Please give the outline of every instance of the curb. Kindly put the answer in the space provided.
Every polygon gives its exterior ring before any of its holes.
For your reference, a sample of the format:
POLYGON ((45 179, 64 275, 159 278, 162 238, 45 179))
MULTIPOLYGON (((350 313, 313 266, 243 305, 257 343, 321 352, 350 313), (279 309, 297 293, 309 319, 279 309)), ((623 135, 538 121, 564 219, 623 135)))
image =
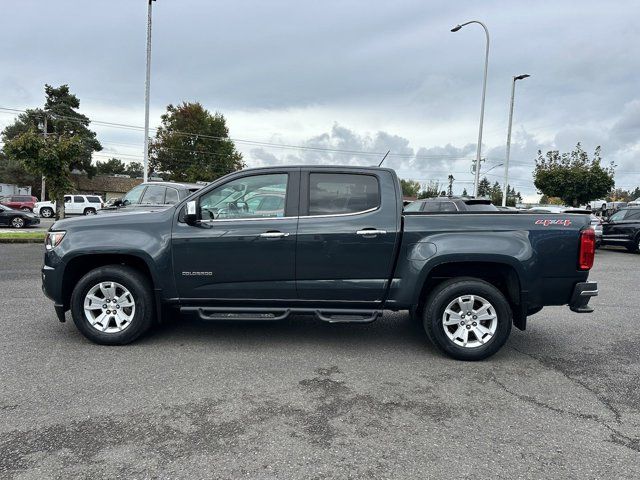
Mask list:
POLYGON ((5 244, 16 243, 39 243, 44 244, 44 239, 36 238, 0 238, 0 244, 7 243, 5 244))

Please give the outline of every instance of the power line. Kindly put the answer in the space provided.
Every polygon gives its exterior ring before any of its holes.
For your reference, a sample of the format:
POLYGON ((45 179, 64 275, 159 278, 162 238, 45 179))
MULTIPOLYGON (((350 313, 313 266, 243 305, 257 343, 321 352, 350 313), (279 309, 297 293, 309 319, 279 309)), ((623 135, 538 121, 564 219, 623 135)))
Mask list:
MULTIPOLYGON (((172 131, 173 134, 192 137, 226 141, 230 140, 235 143, 259 147, 302 150, 315 151, 342 154, 381 157, 385 152, 374 152, 323 147, 283 144, 227 137, 222 137, 190 132, 172 131)), ((470 157, 464 155, 444 154, 422 155, 412 154, 390 153, 388 157, 404 158, 427 159, 469 159, 470 157)), ((144 127, 140 126, 99 120, 90 120, 94 125, 134 130, 137 131, 144 131, 144 127)), ((0 107, 0 111, 7 113, 26 113, 26 110, 16 109, 5 107, 0 107)), ((73 121, 79 121, 78 118, 60 115, 56 115, 57 118, 73 121)), ((158 128, 150 128, 150 130, 158 131, 158 128)))

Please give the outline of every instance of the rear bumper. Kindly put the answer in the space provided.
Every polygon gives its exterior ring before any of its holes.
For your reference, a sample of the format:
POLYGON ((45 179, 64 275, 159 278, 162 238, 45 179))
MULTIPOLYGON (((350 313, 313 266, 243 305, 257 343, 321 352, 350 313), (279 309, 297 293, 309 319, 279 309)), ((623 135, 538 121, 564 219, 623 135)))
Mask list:
POLYGON ((597 282, 580 282, 575 285, 569 306, 572 311, 579 313, 591 313, 594 309, 590 306, 588 304, 591 298, 598 295, 598 291, 597 282))

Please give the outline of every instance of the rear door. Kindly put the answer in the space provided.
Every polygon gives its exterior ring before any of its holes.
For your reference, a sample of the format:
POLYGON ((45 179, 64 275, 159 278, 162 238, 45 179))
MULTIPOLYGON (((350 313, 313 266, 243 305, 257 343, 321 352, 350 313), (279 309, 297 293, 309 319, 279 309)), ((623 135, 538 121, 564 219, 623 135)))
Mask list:
POLYGON ((295 279, 295 250, 298 216, 299 182, 299 169, 272 170, 235 175, 229 180, 203 192, 197 199, 201 221, 199 225, 191 226, 177 219, 172 236, 175 281, 182 301, 186 303, 217 304, 221 302, 243 305, 255 300, 263 307, 267 301, 285 300, 290 301, 296 298, 295 279), (268 211, 257 211, 258 203, 250 201, 253 196, 274 195, 285 199, 280 209, 268 211))
POLYGON ((296 249, 296 271, 298 298, 314 303, 320 300, 344 306, 346 301, 355 306, 376 305, 382 302, 391 273, 394 251, 399 229, 398 206, 400 202, 392 173, 385 170, 373 170, 366 172, 352 170, 302 169, 300 204, 301 213, 298 229, 298 241, 296 249))

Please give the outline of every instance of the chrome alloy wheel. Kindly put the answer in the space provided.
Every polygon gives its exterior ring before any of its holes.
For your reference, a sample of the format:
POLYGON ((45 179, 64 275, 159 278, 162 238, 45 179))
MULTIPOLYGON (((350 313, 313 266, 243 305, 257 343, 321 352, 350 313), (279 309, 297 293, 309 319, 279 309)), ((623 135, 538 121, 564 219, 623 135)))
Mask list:
POLYGON ((108 333, 119 333, 128 327, 131 323, 135 314, 135 301, 130 291, 120 284, 115 282, 105 281, 94 286, 89 290, 84 299, 84 309, 85 317, 94 328, 101 332, 108 333))
POLYGON ((14 228, 21 228, 23 227, 25 223, 23 218, 19 217, 16 217, 12 219, 11 224, 14 228))
POLYGON ((442 322, 445 333, 452 342, 459 346, 467 348, 475 348, 484 345, 494 336, 498 324, 496 311, 492 304, 484 298, 476 295, 464 295, 455 299, 448 304, 442 316, 442 322))

